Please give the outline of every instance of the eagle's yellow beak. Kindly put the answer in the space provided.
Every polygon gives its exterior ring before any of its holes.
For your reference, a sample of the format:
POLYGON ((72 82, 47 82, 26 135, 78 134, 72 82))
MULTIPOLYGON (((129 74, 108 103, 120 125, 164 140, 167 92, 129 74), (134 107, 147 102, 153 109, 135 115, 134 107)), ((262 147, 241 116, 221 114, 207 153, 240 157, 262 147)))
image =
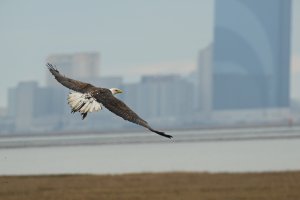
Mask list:
POLYGON ((123 91, 119 89, 116 91, 118 93, 116 94, 123 93, 123 91))

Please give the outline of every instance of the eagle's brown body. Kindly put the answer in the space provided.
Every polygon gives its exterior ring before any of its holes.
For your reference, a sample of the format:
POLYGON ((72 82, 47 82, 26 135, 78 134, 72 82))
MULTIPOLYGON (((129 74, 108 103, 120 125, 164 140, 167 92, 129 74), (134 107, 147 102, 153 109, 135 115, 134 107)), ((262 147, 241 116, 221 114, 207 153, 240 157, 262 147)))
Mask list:
MULTIPOLYGON (((106 88, 96 87, 90 84, 71 79, 60 74, 58 70, 48 63, 47 66, 50 71, 57 81, 66 87, 74 91, 84 94, 88 94, 98 102, 102 104, 106 108, 113 113, 123 118, 123 119, 142 126, 160 135, 168 138, 172 138, 172 136, 168 135, 163 132, 157 131, 151 128, 147 122, 141 118, 133 111, 123 102, 114 96, 110 90, 106 88)), ((86 112, 82 113, 84 119, 88 113, 86 112)), ((76 112, 80 109, 76 109, 72 112, 76 112)))

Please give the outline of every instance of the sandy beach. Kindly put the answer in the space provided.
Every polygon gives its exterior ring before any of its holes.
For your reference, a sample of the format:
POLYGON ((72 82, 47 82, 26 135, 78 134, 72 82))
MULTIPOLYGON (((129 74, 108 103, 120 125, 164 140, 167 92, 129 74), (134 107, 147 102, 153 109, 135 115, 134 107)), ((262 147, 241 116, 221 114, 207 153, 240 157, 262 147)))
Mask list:
POLYGON ((44 176, 4 176, 0 177, 0 200, 41 200, 59 199, 64 200, 93 200, 106 199, 110 200, 125 199, 148 199, 146 200, 159 199, 183 199, 235 200, 233 199, 246 200, 250 199, 263 200, 285 200, 300 199, 300 170, 293 172, 280 172, 258 173, 217 173, 213 174, 207 173, 183 173, 179 172, 169 173, 148 173, 136 174, 114 175, 66 175, 44 176))

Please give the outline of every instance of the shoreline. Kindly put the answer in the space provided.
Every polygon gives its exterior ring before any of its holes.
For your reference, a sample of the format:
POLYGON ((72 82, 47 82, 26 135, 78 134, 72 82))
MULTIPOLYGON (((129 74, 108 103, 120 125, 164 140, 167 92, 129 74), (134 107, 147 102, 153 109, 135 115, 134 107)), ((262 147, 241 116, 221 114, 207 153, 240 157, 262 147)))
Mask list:
POLYGON ((287 139, 300 139, 300 127, 275 127, 270 128, 263 127, 265 128, 241 129, 230 129, 218 130, 214 129, 185 131, 183 135, 181 131, 176 131, 172 134, 174 138, 171 141, 156 135, 142 132, 126 133, 96 134, 98 133, 91 134, 57 135, 22 136, 16 137, 0 137, 0 149, 20 148, 49 147, 71 146, 94 145, 105 145, 128 144, 158 143, 168 143, 173 142, 177 143, 186 142, 212 142, 235 141, 258 140, 287 139))

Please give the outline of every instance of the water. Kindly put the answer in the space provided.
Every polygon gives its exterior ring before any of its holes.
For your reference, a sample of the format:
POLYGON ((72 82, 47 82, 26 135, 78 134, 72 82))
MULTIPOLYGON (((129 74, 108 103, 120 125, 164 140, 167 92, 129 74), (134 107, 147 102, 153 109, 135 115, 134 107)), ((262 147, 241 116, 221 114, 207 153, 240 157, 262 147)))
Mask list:
POLYGON ((111 174, 145 172, 183 171, 212 172, 238 172, 261 171, 300 170, 300 139, 295 138, 293 139, 280 139, 220 141, 200 142, 177 142, 166 140, 162 143, 125 144, 95 145, 86 145, 24 148, 4 148, 0 149, 0 175, 14 175, 45 174, 75 174, 79 173, 90 174, 111 174))

